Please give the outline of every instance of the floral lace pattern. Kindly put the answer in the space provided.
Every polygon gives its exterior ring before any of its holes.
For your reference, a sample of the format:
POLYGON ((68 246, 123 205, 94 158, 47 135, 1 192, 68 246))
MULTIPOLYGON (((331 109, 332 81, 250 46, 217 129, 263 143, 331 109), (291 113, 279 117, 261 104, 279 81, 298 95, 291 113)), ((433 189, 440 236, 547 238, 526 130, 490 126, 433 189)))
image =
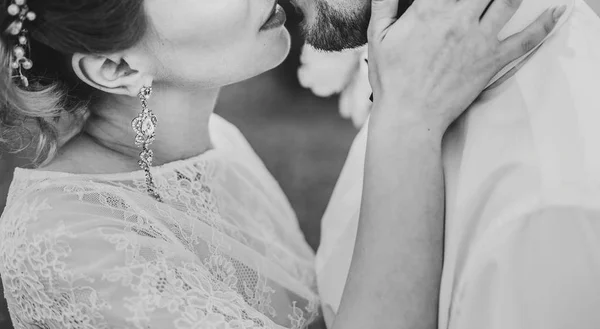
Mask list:
POLYGON ((165 202, 160 204, 146 195, 140 173, 89 177, 18 170, 11 189, 9 203, 0 221, 0 273, 14 326, 20 328, 303 328, 316 319, 319 303, 316 293, 312 252, 303 239, 294 215, 276 183, 257 159, 240 161, 232 154, 213 154, 158 168, 155 178, 165 202))

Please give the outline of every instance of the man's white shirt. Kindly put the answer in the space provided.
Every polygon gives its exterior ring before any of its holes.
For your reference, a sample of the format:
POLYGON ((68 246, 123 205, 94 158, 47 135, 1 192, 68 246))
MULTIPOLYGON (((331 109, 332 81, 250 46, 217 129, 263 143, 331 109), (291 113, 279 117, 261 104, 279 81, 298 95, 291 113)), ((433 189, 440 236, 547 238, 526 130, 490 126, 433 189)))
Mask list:
MULTIPOLYGON (((549 6, 565 4, 569 7, 555 31, 536 51, 512 64, 519 70, 509 78, 504 70, 496 79, 503 77, 507 80, 484 92, 465 115, 451 129, 444 139, 444 166, 446 181, 446 239, 444 268, 440 298, 439 328, 466 329, 571 329, 600 328, 600 18, 581 0, 526 0, 501 35, 501 39, 526 26, 549 6)), ((317 257, 317 271, 319 290, 325 308, 337 312, 351 261, 357 230, 366 144, 366 128, 356 138, 323 220, 321 245, 317 257)))

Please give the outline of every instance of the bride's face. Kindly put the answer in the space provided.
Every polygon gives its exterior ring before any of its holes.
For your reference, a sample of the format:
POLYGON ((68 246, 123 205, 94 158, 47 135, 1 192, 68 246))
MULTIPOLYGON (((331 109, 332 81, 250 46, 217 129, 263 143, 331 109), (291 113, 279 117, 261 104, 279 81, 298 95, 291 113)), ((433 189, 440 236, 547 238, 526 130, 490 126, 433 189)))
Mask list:
POLYGON ((222 86, 243 80, 262 73, 275 67, 283 61, 289 52, 290 35, 283 25, 284 15, 280 7, 274 12, 276 0, 146 0, 146 9, 152 28, 148 36, 158 75, 155 79, 169 83, 198 86, 209 88, 222 86))

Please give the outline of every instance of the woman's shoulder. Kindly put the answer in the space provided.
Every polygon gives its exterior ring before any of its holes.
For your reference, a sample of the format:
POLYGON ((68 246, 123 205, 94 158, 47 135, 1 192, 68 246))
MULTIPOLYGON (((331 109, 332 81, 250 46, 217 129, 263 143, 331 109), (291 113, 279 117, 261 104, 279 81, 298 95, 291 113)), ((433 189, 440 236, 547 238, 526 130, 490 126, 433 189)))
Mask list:
POLYGON ((25 233, 29 236, 56 229, 58 225, 75 226, 82 229, 105 225, 112 226, 124 226, 124 220, 130 213, 134 213, 137 209, 133 198, 127 198, 128 191, 122 188, 118 188, 99 182, 76 180, 71 180, 68 174, 63 177, 54 177, 50 180, 39 176, 36 171, 17 169, 15 176, 10 188, 6 206, 0 220, 0 235, 13 234, 17 232, 25 233))
POLYGON ((211 137, 217 148, 224 148, 238 150, 244 150, 253 152, 253 150, 249 143, 241 131, 233 124, 217 114, 212 114, 209 125, 211 137))
POLYGON ((254 168, 256 174, 269 181, 273 180, 262 160, 257 154, 250 143, 236 126, 225 119, 215 114, 212 115, 210 123, 210 128, 211 138, 217 150, 218 149, 225 150, 227 154, 231 155, 233 154, 236 159, 240 160, 247 166, 254 168))

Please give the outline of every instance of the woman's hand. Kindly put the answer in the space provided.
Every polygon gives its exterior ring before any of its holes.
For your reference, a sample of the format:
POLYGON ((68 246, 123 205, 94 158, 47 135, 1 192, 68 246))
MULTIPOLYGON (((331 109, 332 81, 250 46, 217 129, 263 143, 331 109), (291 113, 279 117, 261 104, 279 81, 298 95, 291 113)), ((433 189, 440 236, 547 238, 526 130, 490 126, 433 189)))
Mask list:
POLYGON ((416 0, 399 21, 397 17, 398 0, 372 0, 372 15, 369 31, 370 80, 374 91, 375 101, 372 122, 385 111, 382 120, 387 124, 422 124, 430 131, 442 136, 450 124, 467 109, 486 86, 493 76, 513 60, 527 53, 540 43, 554 28, 565 8, 548 9, 533 23, 521 32, 501 41, 497 37, 500 31, 516 12, 522 1, 530 0, 416 0))

